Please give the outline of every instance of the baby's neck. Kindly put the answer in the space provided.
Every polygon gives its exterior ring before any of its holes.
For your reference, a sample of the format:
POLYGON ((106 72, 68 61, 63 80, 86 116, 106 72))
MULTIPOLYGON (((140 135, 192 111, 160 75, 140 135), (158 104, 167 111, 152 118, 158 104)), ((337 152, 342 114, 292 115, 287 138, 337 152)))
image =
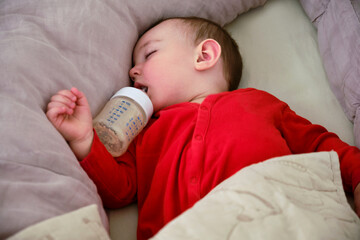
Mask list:
POLYGON ((193 103, 197 103, 200 104, 210 95, 217 94, 221 92, 221 91, 218 92, 216 91, 213 92, 200 94, 192 98, 189 102, 193 103))
POLYGON ((197 98, 196 98, 190 101, 190 102, 195 103, 201 104, 207 96, 203 96, 205 97, 197 98))
POLYGON ((205 90, 197 92, 198 93, 193 94, 192 98, 188 101, 194 103, 198 103, 200 104, 210 95, 218 94, 228 90, 222 87, 212 87, 214 88, 209 88, 205 90))

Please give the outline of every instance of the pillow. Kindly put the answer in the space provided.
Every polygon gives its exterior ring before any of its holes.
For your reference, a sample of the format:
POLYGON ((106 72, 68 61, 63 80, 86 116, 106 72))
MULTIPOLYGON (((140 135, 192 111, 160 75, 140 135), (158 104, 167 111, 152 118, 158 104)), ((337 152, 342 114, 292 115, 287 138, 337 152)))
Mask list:
POLYGON ((309 16, 316 23, 318 30, 318 39, 320 52, 323 60, 325 69, 327 73, 330 86, 340 103, 348 119, 354 123, 354 132, 356 145, 360 148, 360 67, 360 5, 359 1, 351 0, 324 0, 320 1, 306 0, 300 0, 309 16), (321 11, 315 10, 320 8, 321 11))
POLYGON ((0 190, 1 194, 0 209, 0 238, 2 239, 32 224, 92 204, 98 204, 104 226, 108 226, 106 215, 94 184, 82 169, 64 139, 52 126, 45 116, 46 106, 51 96, 59 90, 76 86, 86 94, 90 103, 92 114, 96 115, 111 96, 120 88, 129 84, 128 73, 131 66, 132 49, 139 35, 153 23, 162 18, 176 16, 197 16, 211 19, 222 25, 232 20, 240 13, 265 3, 266 0, 216 0, 209 2, 201 0, 161 0, 147 1, 133 0, 129 1, 121 0, 96 1, 49 0, 2 0, 0 4, 0 77, 0 136, 0 190))
POLYGON ((305 11, 313 23, 316 23, 316 21, 325 11, 330 0, 300 0, 300 2, 302 5, 305 11))

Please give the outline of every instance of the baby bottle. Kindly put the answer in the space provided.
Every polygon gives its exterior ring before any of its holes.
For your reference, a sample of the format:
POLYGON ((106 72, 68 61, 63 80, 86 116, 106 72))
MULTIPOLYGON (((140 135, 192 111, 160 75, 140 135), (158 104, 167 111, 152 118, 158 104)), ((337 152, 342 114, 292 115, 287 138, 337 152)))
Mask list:
POLYGON ((119 90, 109 101, 98 115, 97 115, 93 121, 94 128, 101 141, 112 156, 116 157, 122 155, 127 149, 131 141, 140 133, 147 123, 153 112, 153 106, 147 94, 139 89, 132 87, 126 87, 119 90))

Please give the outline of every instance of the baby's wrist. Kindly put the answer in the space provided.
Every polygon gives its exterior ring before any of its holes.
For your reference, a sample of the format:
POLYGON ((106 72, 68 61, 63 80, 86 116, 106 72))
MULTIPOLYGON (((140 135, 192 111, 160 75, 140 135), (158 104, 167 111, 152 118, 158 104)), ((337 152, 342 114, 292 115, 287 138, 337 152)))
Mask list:
POLYGON ((79 161, 80 161, 86 157, 90 152, 91 151, 92 143, 94 138, 94 134, 92 130, 87 134, 87 136, 81 139, 74 140, 70 142, 69 141, 69 145, 72 150, 79 161))

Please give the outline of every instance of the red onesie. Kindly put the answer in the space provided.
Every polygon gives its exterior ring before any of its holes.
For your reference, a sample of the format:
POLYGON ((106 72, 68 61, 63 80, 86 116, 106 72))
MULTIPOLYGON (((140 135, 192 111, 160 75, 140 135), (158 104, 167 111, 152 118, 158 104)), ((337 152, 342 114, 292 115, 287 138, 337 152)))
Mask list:
POLYGON ((148 125, 134 141, 124 155, 114 159, 106 150, 99 140, 96 134, 90 154, 80 163, 96 185, 106 207, 115 208, 121 207, 135 201, 138 202, 139 215, 138 228, 138 239, 147 239, 153 235, 168 222, 190 207, 221 182, 242 168, 274 157, 292 154, 334 150, 338 153, 340 160, 340 165, 344 186, 347 191, 353 190, 360 181, 360 151, 356 148, 350 146, 343 142, 333 133, 327 132, 325 128, 312 124, 307 120, 297 115, 286 104, 268 93, 254 89, 241 89, 234 91, 208 96, 202 104, 190 103, 183 103, 171 106, 160 111, 153 117, 148 125))

